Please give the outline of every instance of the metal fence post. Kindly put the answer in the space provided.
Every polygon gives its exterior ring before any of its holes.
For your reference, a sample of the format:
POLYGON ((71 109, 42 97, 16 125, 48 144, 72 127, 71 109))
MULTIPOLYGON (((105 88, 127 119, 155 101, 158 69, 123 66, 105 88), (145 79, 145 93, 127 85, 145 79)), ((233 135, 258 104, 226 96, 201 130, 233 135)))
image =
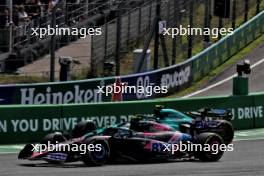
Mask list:
MULTIPOLYGON (((173 39, 172 44, 172 61, 171 63, 172 65, 176 64, 177 50, 177 37, 176 35, 173 39)), ((177 3, 179 1, 175 0, 174 1, 174 10, 173 19, 174 19, 173 21, 174 27, 178 27, 178 21, 177 17, 180 13, 179 14, 179 9, 177 3)))
POLYGON ((170 16, 170 2, 172 1, 168 0, 167 5, 167 18, 166 16, 167 19, 166 20, 169 25, 171 24, 170 21, 171 23, 170 16))
POLYGON ((105 35, 104 40, 105 38, 104 43, 104 60, 106 60, 107 56, 107 50, 108 36, 108 24, 105 13, 104 16, 105 30, 104 31, 105 35))
POLYGON ((68 22, 69 18, 68 9, 68 3, 66 1, 65 10, 65 24, 69 25, 67 24, 70 24, 68 22))
POLYGON ((141 30, 141 15, 142 13, 141 8, 142 8, 140 4, 139 10, 139 14, 138 27, 137 36, 137 40, 136 45, 138 49, 139 45, 140 41, 139 42, 140 38, 141 34, 140 36, 141 30))
MULTIPOLYGON (((193 12, 194 8, 193 10, 194 7, 193 0, 191 0, 189 5, 190 7, 189 22, 190 29, 191 28, 193 28, 193 12)), ((192 57, 192 53, 193 41, 193 37, 192 35, 188 35, 188 58, 192 57)))
POLYGON ((257 0, 256 10, 256 14, 258 14, 260 11, 260 1, 262 0, 257 0))
POLYGON ((158 19, 155 25, 155 37, 154 41, 155 39, 154 48, 154 59, 153 68, 154 70, 158 69, 158 65, 159 53, 159 26, 160 16, 161 4, 161 0, 157 0, 156 9, 156 18, 158 19))
POLYGON ((233 4, 232 7, 233 5, 232 10, 232 28, 235 29, 236 27, 236 8, 237 2, 236 1, 238 0, 233 0, 233 4))
MULTIPOLYGON (((55 55, 56 39, 56 34, 54 33, 51 37, 50 55, 50 82, 54 82, 55 80, 55 55)), ((55 28, 56 26, 56 9, 57 5, 52 8, 52 15, 51 24, 52 28, 55 28)))
POLYGON ((9 53, 11 54, 13 51, 13 20, 12 22, 13 16, 13 0, 10 0, 9 7, 10 14, 9 25, 9 53))
MULTIPOLYGON (((218 27, 220 30, 223 26, 223 18, 221 17, 219 17, 218 26, 218 27)), ((219 30, 218 39, 219 41, 222 37, 220 33, 220 32, 219 30)))
POLYGON ((213 1, 209 0, 208 5, 208 27, 211 28, 212 14, 212 2, 213 1))
POLYGON ((120 45, 121 35, 120 37, 121 33, 121 20, 120 5, 119 5, 117 10, 117 14, 116 29, 116 41, 115 56, 115 61, 116 65, 115 70, 115 75, 118 76, 120 75, 120 45))
POLYGON ((91 72, 92 75, 96 75, 95 68, 94 70, 95 66, 94 68, 95 64, 94 66, 95 61, 94 56, 95 58, 94 53, 94 37, 92 34, 91 39, 91 60, 90 64, 91 72))
POLYGON ((128 23, 127 27, 128 25, 127 34, 127 47, 131 46, 130 45, 130 34, 131 20, 131 10, 129 10, 128 15, 128 23))
POLYGON ((244 21, 245 23, 248 19, 248 15, 249 5, 249 0, 245 0, 245 8, 244 21))
POLYGON ((149 15, 149 23, 148 30, 152 29, 151 28, 152 20, 152 3, 153 1, 150 2, 149 15))
MULTIPOLYGON (((210 21, 209 17, 210 19, 209 12, 209 7, 210 9, 209 5, 209 1, 211 0, 205 0, 204 4, 205 2, 205 9, 204 24, 204 28, 210 28, 209 23, 209 19, 210 21)), ((210 36, 208 35, 204 35, 204 42, 210 42, 210 36)))

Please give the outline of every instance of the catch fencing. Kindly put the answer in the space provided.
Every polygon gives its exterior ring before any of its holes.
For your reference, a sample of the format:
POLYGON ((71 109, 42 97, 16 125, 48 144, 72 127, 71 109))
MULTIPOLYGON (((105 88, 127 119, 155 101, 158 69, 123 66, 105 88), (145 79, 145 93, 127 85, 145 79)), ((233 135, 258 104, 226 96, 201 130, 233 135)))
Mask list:
MULTIPOLYGON (((121 59, 126 60, 133 60, 132 55, 130 54, 133 49, 143 48, 143 44, 150 32, 156 15, 156 9, 159 2, 156 0, 150 0, 136 8, 131 9, 121 6, 118 10, 122 12, 120 24, 117 23, 117 18, 116 18, 100 27, 102 28, 102 35, 98 36, 92 36, 92 63, 92 68, 95 68, 95 75, 103 76, 103 66, 104 62, 115 61, 118 51, 121 55, 121 59), (118 34, 117 29, 119 28, 120 32, 120 41, 118 41, 118 34), (117 50, 117 42, 121 43, 120 50, 117 50)), ((188 25, 193 28, 211 28, 209 29, 225 27, 235 29, 258 13, 263 10, 264 6, 259 5, 264 2, 256 0, 243 1, 241 0, 235 0, 231 2, 230 18, 219 18, 213 15, 214 1, 210 0, 165 0, 160 2, 161 8, 161 19, 167 23, 167 27, 173 28, 174 27, 178 28, 181 25, 187 28, 188 25)), ((212 38, 213 35, 208 36, 204 35, 183 36, 178 35, 173 40, 171 36, 165 37, 165 41, 168 55, 170 60, 170 66, 186 60, 218 41, 222 37, 212 38)), ((159 68, 163 68, 165 64, 163 60, 163 54, 160 50, 159 57, 159 68)), ((125 73, 132 73, 133 69, 130 65, 129 69, 124 65, 125 69, 121 67, 125 73)), ((153 49, 152 44, 149 49, 153 49)))
POLYGON ((101 102, 114 101, 115 95, 107 96, 102 93, 98 93, 98 86, 109 86, 119 82, 123 82, 130 86, 144 86, 145 88, 150 85, 155 86, 167 86, 168 92, 167 94, 157 93, 154 92, 151 96, 147 96, 146 91, 144 93, 140 92, 129 93, 129 92, 119 95, 120 99, 124 101, 131 100, 138 100, 151 99, 171 95, 190 86, 195 82, 202 78, 212 70, 220 65, 232 56, 264 33, 264 10, 262 12, 238 28, 233 35, 226 36, 219 41, 193 57, 179 64, 175 65, 169 67, 147 72, 118 77, 110 77, 95 79, 91 79, 79 81, 74 81, 55 83, 27 84, 11 85, 4 85, 0 86, 0 104, 49 104, 84 103, 101 102))

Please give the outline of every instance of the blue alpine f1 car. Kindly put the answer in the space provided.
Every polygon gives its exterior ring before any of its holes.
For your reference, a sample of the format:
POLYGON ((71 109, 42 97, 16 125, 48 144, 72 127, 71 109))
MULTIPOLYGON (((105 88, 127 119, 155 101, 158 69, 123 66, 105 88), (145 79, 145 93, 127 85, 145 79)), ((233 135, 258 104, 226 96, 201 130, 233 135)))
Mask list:
MULTIPOLYGON (((52 133, 39 140, 41 145, 53 144, 57 148, 52 150, 48 148, 44 151, 34 150, 36 144, 28 144, 20 151, 18 159, 41 160, 53 163, 60 163, 82 161, 87 165, 103 165, 118 159, 124 159, 136 162, 149 162, 154 160, 187 159, 206 161, 217 161, 222 158, 224 152, 231 149, 231 138, 225 138, 223 130, 227 128, 222 128, 221 124, 227 124, 231 125, 231 130, 233 125, 223 120, 212 121, 203 119, 197 120, 188 115, 189 119, 184 114, 168 109, 160 108, 155 110, 154 115, 150 117, 144 116, 136 116, 129 121, 113 126, 101 129, 97 129, 94 123, 90 121, 83 121, 76 125, 70 136, 57 132, 52 133), (77 147, 85 146, 95 149, 82 152, 77 150, 73 151, 68 147, 66 151, 64 146, 77 147), (180 114, 187 119, 180 121, 171 117, 169 114, 180 114), (181 145, 188 146, 194 146, 199 148, 186 148, 182 150, 181 145), (178 123, 177 129, 171 124, 178 123), (223 148, 226 150, 219 150, 223 148)), ((195 116, 193 112, 191 116, 195 116)))

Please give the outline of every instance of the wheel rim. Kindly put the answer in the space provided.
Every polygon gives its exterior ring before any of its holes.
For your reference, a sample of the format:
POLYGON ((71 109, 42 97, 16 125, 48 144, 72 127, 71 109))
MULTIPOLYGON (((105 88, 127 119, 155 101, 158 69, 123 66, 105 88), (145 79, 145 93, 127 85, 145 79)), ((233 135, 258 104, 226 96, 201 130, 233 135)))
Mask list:
POLYGON ((211 149, 210 153, 213 155, 217 155, 219 152, 219 148, 217 152, 218 153, 213 153, 212 148, 213 145, 217 144, 219 147, 220 143, 218 140, 214 139, 210 142, 209 146, 210 144, 211 149))
POLYGON ((107 156, 107 151, 103 145, 102 146, 100 151, 95 151, 91 152, 92 157, 97 160, 101 160, 105 159, 106 154, 107 156))
POLYGON ((207 157, 211 159, 215 158, 219 158, 222 154, 222 151, 219 150, 219 146, 221 145, 221 141, 219 141, 219 139, 214 137, 212 138, 208 141, 208 143, 210 146, 210 151, 206 152, 207 157), (212 146, 214 145, 217 144, 218 146, 216 153, 214 153, 216 152, 212 150, 212 146))

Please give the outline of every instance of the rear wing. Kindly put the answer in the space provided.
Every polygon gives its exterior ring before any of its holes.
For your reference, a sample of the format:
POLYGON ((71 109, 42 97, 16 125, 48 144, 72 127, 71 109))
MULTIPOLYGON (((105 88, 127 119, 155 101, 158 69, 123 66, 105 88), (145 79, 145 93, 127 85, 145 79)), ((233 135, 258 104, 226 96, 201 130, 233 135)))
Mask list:
POLYGON ((233 116, 231 109, 220 109, 208 108, 204 108, 197 111, 189 112, 185 113, 188 115, 189 115, 194 118, 211 119, 211 120, 214 119, 220 119, 224 120, 231 121, 231 120, 233 116))

